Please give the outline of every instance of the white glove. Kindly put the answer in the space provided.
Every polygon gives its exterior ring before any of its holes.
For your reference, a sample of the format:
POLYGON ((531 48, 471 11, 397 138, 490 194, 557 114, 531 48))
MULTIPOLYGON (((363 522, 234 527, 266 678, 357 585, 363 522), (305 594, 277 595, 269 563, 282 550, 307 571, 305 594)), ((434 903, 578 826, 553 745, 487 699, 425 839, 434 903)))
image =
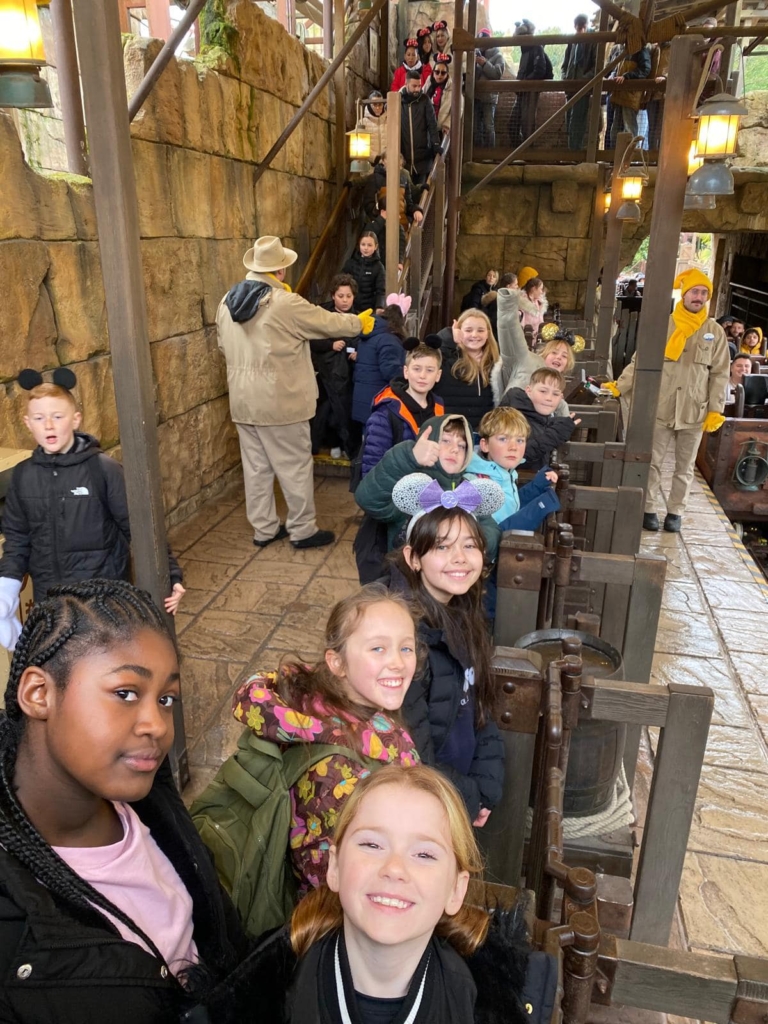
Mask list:
POLYGON ((4 577, 0 577, 0 618, 8 618, 15 615, 19 605, 19 598, 22 585, 21 581, 12 578, 4 577))
POLYGON ((16 615, 5 618, 0 618, 0 644, 9 651, 13 650, 21 632, 22 626, 16 615))

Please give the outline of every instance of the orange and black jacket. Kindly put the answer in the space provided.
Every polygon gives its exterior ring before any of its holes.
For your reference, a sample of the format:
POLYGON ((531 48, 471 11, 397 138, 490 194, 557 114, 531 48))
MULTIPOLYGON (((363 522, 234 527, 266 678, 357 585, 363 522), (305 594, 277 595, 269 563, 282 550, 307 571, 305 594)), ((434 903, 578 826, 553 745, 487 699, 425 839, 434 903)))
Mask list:
POLYGON ((362 461, 362 472, 363 476, 378 463, 387 451, 402 441, 415 440, 424 422, 432 417, 443 415, 444 411, 442 400, 431 392, 427 395, 427 406, 423 409, 407 392, 407 383, 401 379, 395 379, 376 396, 373 403, 373 410, 366 423, 362 461))

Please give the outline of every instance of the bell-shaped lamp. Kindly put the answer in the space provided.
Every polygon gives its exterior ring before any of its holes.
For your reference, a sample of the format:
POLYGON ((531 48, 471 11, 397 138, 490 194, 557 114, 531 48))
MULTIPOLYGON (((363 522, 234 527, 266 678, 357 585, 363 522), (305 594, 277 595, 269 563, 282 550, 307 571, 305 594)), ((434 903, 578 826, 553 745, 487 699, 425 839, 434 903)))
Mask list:
POLYGON ((693 196, 716 195, 730 195, 734 193, 734 182, 732 174, 724 161, 735 153, 740 119, 748 113, 747 108, 736 98, 722 92, 705 101, 696 111, 698 122, 694 149, 695 157, 705 162, 690 175, 686 193, 693 196))
POLYGON ((642 218, 642 214, 638 202, 642 196, 643 189, 647 179, 647 175, 634 175, 630 172, 620 175, 618 179, 621 197, 623 201, 616 214, 617 220, 639 223, 642 218))
POLYGON ((32 108, 53 106, 49 86, 40 76, 40 69, 46 62, 36 0, 0 0, 0 107, 32 108))

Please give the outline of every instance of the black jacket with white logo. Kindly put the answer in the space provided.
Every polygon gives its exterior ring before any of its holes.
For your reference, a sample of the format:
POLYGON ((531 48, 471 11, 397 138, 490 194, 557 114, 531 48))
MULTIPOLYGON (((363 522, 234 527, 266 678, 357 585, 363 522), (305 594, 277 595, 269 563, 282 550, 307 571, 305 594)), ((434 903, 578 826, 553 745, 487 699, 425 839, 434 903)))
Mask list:
MULTIPOLYGON (((48 454, 39 446, 30 458, 15 467, 5 503, 1 526, 5 541, 0 566, 0 576, 22 580, 26 572, 32 576, 35 601, 42 601, 52 585, 96 578, 128 579, 130 564, 130 532, 126 493, 122 467, 118 462, 102 453, 98 441, 90 435, 76 431, 74 445, 68 453, 48 454)), ((179 565, 169 551, 170 583, 181 582, 182 575, 179 565)))

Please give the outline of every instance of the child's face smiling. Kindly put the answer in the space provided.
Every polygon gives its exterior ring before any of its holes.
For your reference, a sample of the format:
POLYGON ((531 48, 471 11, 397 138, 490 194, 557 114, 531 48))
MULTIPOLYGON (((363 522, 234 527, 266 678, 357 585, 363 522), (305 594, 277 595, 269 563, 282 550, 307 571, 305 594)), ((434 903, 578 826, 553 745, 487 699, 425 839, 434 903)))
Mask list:
POLYGON ((368 236, 360 238, 359 247, 361 255, 365 257, 372 256, 376 250, 376 243, 374 239, 368 236))
POLYGON ((540 414, 545 415, 549 415, 553 413, 559 404, 563 397, 563 392, 558 386, 552 383, 542 381, 530 386, 525 389, 535 409, 540 414))
POLYGON ((441 370, 435 358, 423 357, 425 358, 414 359, 404 366, 404 376, 409 385, 408 389, 412 392, 419 395, 425 395, 429 393, 441 376, 441 370))
POLYGON ((567 343, 563 343, 550 351, 544 360, 547 366, 560 372, 564 373, 566 369, 568 362, 569 349, 567 343))
POLYGON ((74 432, 80 425, 82 416, 67 398, 50 396, 30 400, 24 422, 36 442, 48 455, 68 451, 73 442, 74 432))
POLYGON ((326 662, 332 673, 340 678, 350 699, 368 706, 385 710, 400 709, 416 669, 416 645, 414 625, 410 616, 401 606, 390 601, 382 601, 368 606, 341 653, 331 650, 326 652, 326 662))
POLYGON ((467 442, 463 435, 452 432, 445 432, 439 442, 440 449, 439 454, 439 464, 446 473, 453 474, 461 472, 465 465, 467 453, 467 442))
POLYGON ((453 520, 446 534, 438 538, 435 546, 421 557, 417 556, 409 546, 404 547, 404 556, 412 569, 420 574, 425 589, 441 604, 448 604, 454 596, 466 594, 480 578, 483 568, 483 555, 469 526, 462 520, 453 520))
POLYGON ((43 668, 26 668, 19 685, 19 702, 28 720, 27 739, 34 744, 34 760, 40 778, 47 780, 46 785, 60 788, 62 796, 74 800, 86 798, 130 802, 142 799, 149 792, 156 772, 172 745, 174 735, 173 706, 180 696, 178 659, 169 638, 144 628, 131 639, 105 649, 97 649, 74 662, 65 689, 59 689, 43 668))
POLYGON ((344 931, 347 944, 366 949, 371 946, 426 945, 443 913, 456 914, 461 907, 468 883, 468 872, 458 872, 446 813, 437 798, 425 792, 386 784, 366 794, 339 848, 331 847, 327 879, 329 887, 338 894, 344 913, 344 931))
POLYGON ((524 457, 527 437, 510 432, 492 435, 488 438, 480 438, 480 450, 487 454, 490 460, 504 469, 511 470, 517 467, 524 457))

